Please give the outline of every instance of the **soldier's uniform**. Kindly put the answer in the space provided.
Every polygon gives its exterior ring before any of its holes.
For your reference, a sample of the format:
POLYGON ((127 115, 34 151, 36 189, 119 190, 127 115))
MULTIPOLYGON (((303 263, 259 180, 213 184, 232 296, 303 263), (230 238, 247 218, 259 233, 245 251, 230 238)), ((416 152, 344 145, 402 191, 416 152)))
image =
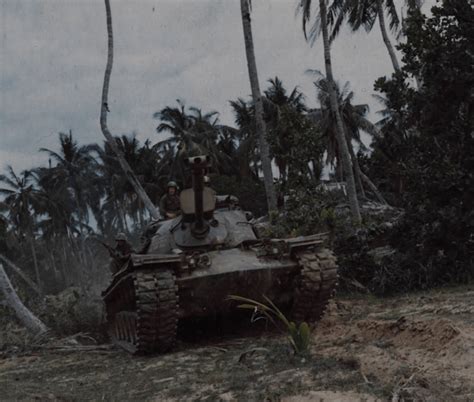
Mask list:
POLYGON ((180 211, 180 200, 179 196, 175 194, 176 195, 164 194, 160 200, 160 211, 163 216, 165 216, 167 212, 168 213, 178 214, 180 211))
POLYGON ((175 182, 169 182, 167 188, 167 193, 161 197, 159 206, 161 215, 166 219, 169 219, 169 215, 168 217, 167 214, 179 215, 181 209, 180 206, 180 199, 177 193, 177 186, 175 182), (169 190, 170 188, 175 188, 175 193, 170 195, 169 190))
POLYGON ((135 252, 132 247, 128 242, 124 233, 119 233, 116 237, 117 244, 114 250, 114 255, 111 254, 112 259, 110 263, 110 269, 113 274, 117 273, 122 267, 125 263, 130 257, 130 255, 135 252))

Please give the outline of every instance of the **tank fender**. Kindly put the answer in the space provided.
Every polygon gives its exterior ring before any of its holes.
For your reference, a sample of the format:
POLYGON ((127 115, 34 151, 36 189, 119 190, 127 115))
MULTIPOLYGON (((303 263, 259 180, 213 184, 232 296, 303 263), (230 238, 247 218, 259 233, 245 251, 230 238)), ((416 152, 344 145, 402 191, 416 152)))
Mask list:
POLYGON ((277 242, 283 242, 283 243, 290 254, 293 255, 295 252, 315 246, 321 246, 327 241, 328 237, 328 233, 321 233, 313 235, 305 236, 301 236, 293 238, 287 239, 282 239, 277 242))
POLYGON ((148 266, 152 266, 163 265, 169 268, 170 266, 177 267, 181 266, 185 261, 184 255, 178 254, 179 255, 173 254, 132 254, 130 258, 134 268, 148 266))

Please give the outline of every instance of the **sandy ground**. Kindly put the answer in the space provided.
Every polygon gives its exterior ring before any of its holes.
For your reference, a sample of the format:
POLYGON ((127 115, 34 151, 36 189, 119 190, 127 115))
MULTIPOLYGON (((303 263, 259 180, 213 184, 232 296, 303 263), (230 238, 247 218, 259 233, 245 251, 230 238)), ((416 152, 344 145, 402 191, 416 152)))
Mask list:
POLYGON ((284 336, 265 332, 244 338, 240 335, 229 336, 199 337, 193 342, 181 341, 176 351, 163 356, 133 357, 108 345, 83 347, 82 351, 65 349, 7 350, 0 352, 0 400, 113 401, 235 400, 244 401, 374 401, 379 400, 474 401, 474 287, 462 287, 385 299, 358 296, 337 298, 331 305, 327 315, 314 331, 311 354, 303 358, 292 355, 284 336))

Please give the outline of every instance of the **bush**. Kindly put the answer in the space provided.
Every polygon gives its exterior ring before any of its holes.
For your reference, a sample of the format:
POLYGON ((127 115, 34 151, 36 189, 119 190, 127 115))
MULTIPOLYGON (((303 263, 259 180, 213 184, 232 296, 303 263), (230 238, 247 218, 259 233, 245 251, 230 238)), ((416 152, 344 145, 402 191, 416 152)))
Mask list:
POLYGON ((103 315, 103 307, 97 296, 86 294, 78 288, 70 287, 57 295, 51 296, 46 296, 45 304, 42 309, 41 317, 48 326, 58 335, 71 335, 80 332, 86 332, 96 334, 100 334, 103 315))
POLYGON ((240 182, 236 176, 223 176, 212 177, 212 188, 216 191, 218 195, 234 195, 239 199, 240 205, 243 210, 250 211, 257 217, 265 215, 267 212, 267 204, 265 190, 263 182, 253 180, 249 178, 243 178, 240 182))
POLYGON ((307 235, 323 232, 332 232, 341 221, 336 212, 336 208, 341 198, 341 194, 314 189, 306 189, 300 190, 292 190, 286 200, 284 209, 273 221, 273 225, 269 227, 265 235, 267 237, 275 237, 280 238, 307 235))
POLYGON ((252 322, 261 318, 266 319, 276 326, 275 327, 280 330, 282 325, 286 333, 290 344, 296 355, 305 355, 309 353, 309 351, 311 340, 311 331, 308 324, 306 322, 296 323, 287 319, 287 318, 279 308, 268 298, 263 296, 267 304, 262 303, 255 300, 235 295, 231 295, 228 299, 235 301, 243 303, 236 307, 253 311, 252 322))

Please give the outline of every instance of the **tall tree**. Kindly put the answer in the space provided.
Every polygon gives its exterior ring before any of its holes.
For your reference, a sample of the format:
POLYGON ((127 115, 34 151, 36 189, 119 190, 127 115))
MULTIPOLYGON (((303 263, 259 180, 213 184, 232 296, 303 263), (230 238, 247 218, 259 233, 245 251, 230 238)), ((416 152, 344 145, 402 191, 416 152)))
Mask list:
MULTIPOLYGON (((319 0, 319 6, 320 28, 323 37, 324 55, 326 75, 330 100, 330 105, 333 113, 336 119, 337 129, 337 140, 339 145, 343 167, 346 179, 350 208, 354 219, 357 223, 361 223, 361 218, 351 161, 350 153, 348 148, 344 126, 338 105, 337 98, 337 91, 333 75, 330 48, 330 44, 328 28, 326 0, 319 0)), ((299 6, 302 12, 303 20, 303 29, 306 38, 306 24, 311 17, 311 0, 301 0, 299 6)), ((312 29, 314 37, 321 32, 312 29)))
POLYGON ((237 144, 236 157, 238 162, 240 178, 247 178, 253 175, 258 179, 258 172, 260 161, 258 153, 258 149, 255 130, 255 111, 253 107, 242 98, 238 98, 238 100, 229 102, 233 110, 235 123, 238 128, 236 134, 237 144), (254 172, 252 171, 252 167, 254 168, 254 172))
POLYGON ((5 196, 2 205, 7 209, 10 222, 18 232, 19 238, 26 238, 27 242, 29 243, 32 255, 37 285, 41 288, 41 283, 37 258, 34 233, 34 229, 36 222, 34 217, 33 208, 38 202, 37 195, 33 186, 31 172, 27 170, 23 171, 19 177, 10 165, 8 168, 9 175, 0 175, 0 183, 4 183, 8 186, 0 189, 0 194, 5 196))
POLYGON ((281 186, 285 188, 288 177, 304 177, 310 175, 315 185, 320 179, 322 149, 316 129, 305 114, 307 110, 303 93, 296 87, 288 94, 281 80, 276 77, 267 81, 271 84, 265 91, 265 118, 267 123, 269 139, 273 156, 280 173, 281 186), (295 149, 295 143, 302 149, 295 149))
MULTIPOLYGON (((352 141, 355 141, 359 145, 359 149, 364 149, 365 147, 361 140, 360 130, 374 137, 379 137, 380 133, 376 126, 366 119, 366 114, 369 108, 365 105, 352 105, 354 94, 349 88, 349 83, 346 83, 342 89, 337 86, 338 103, 345 130, 346 138, 353 165, 356 181, 360 191, 361 196, 365 197, 362 181, 366 181, 372 190, 374 186, 370 181, 367 176, 363 175, 353 148, 352 141)), ((326 144, 327 163, 333 165, 336 160, 340 166, 340 153, 337 140, 337 126, 335 117, 332 113, 330 105, 330 97, 328 87, 328 81, 322 76, 314 83, 317 89, 317 97, 321 106, 317 118, 314 119, 321 133, 326 144)))
POLYGON ((332 38, 337 34, 344 18, 347 14, 349 24, 354 31, 358 30, 363 26, 367 32, 371 31, 376 21, 378 20, 382 38, 389 54, 393 67, 395 71, 400 71, 399 63, 395 51, 388 35, 385 19, 385 11, 386 9, 389 17, 389 22, 391 30, 395 30, 400 26, 400 21, 395 7, 394 0, 345 0, 333 2, 338 10, 339 16, 334 23, 332 38))
POLYGON ((248 69, 253 100, 255 107, 256 130, 259 140, 260 149, 266 194, 268 207, 269 211, 273 211, 277 209, 277 201, 273 181, 273 177, 270 154, 270 149, 266 137, 266 129, 264 117, 262 97, 260 91, 253 41, 252 31, 251 27, 250 0, 241 0, 240 2, 244 37, 248 69))
MULTIPOLYGON (((213 167, 219 171, 225 171, 230 169, 231 161, 226 153, 222 153, 218 146, 219 138, 232 128, 219 124, 218 112, 214 111, 203 113, 201 109, 196 107, 190 107, 186 109, 184 102, 180 100, 177 100, 179 107, 173 107, 167 106, 160 111, 155 113, 153 116, 161 121, 157 128, 157 133, 167 132, 173 135, 160 143, 160 146, 167 144, 172 147, 176 152, 175 157, 191 156, 197 154, 207 154, 213 162, 213 167)), ((182 160, 174 160, 175 173, 180 172, 184 177, 183 166, 182 160)), ((183 176, 182 180, 185 181, 183 176)))
POLYGON ((107 113, 109 112, 108 103, 108 96, 109 86, 113 63, 113 41, 112 20, 111 9, 109 0, 104 0, 105 2, 108 40, 108 48, 106 69, 105 69, 103 86, 101 103, 100 122, 101 130, 109 145, 116 155, 123 171, 132 186, 153 218, 157 220, 161 217, 154 205, 122 154, 108 128, 107 121, 107 113))
POLYGON ((41 148, 40 151, 48 153, 50 160, 55 160, 56 164, 53 168, 42 171, 43 177, 43 181, 50 181, 57 191, 66 196, 70 191, 73 195, 70 199, 75 205, 71 209, 77 216, 81 231, 88 224, 89 218, 89 207, 96 213, 102 193, 101 188, 98 184, 97 163, 92 153, 96 147, 95 145, 89 145, 79 146, 72 136, 71 130, 69 134, 59 133, 60 147, 59 153, 46 148, 41 148))

